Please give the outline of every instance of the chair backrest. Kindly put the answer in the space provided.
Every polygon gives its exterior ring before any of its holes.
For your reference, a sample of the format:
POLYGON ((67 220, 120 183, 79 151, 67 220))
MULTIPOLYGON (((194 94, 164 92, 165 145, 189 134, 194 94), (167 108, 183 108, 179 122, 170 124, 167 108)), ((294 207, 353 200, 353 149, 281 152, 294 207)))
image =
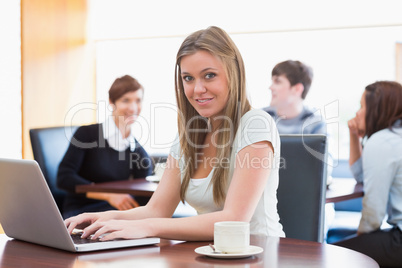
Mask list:
POLYGON ((59 189, 56 184, 58 167, 66 152, 72 136, 78 127, 76 126, 68 126, 64 127, 60 127, 40 128, 32 129, 29 131, 34 158, 38 163, 47 182, 60 211, 62 211, 65 192, 59 189))
POLYGON ((324 212, 326 193, 326 186, 327 176, 326 165, 327 153, 326 136, 322 135, 281 135, 281 166, 279 172, 279 185, 277 193, 278 203, 278 211, 286 236, 286 237, 319 242, 323 242, 324 234, 324 212))

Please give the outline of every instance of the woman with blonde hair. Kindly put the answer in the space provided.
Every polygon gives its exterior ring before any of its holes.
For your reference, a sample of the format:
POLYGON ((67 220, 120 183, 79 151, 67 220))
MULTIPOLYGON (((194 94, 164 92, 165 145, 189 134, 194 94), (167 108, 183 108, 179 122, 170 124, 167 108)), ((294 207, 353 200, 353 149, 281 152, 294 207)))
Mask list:
POLYGON ((270 116, 262 110, 252 109, 246 95, 245 70, 242 58, 236 46, 226 32, 217 27, 210 27, 192 34, 185 39, 177 53, 175 79, 176 96, 178 107, 178 141, 172 147, 163 176, 157 189, 146 206, 126 211, 113 211, 82 214, 64 221, 70 232, 75 228, 84 228, 83 238, 93 234, 93 240, 102 235, 102 240, 121 238, 157 237, 184 240, 212 240, 214 223, 221 221, 243 221, 250 222, 250 233, 274 236, 284 236, 276 208, 277 200, 278 175, 280 148, 280 139, 274 122, 270 116), (185 201, 197 210, 198 215, 184 218, 170 218, 180 201, 185 201))

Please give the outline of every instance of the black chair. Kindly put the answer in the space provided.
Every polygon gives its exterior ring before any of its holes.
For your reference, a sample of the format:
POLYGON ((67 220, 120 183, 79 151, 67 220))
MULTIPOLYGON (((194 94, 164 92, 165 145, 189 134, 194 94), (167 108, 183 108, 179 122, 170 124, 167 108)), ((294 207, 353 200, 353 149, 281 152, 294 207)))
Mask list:
POLYGON ((277 193, 278 203, 278 212, 280 217, 280 221, 285 231, 286 237, 319 242, 323 242, 324 236, 324 222, 327 174, 326 167, 327 151, 326 136, 322 135, 281 135, 281 166, 279 170, 279 184, 277 193))
POLYGON ((60 127, 40 128, 32 129, 29 131, 33 153, 34 158, 38 163, 47 182, 59 209, 62 213, 63 202, 65 196, 65 192, 57 188, 56 184, 58 168, 61 161, 69 145, 70 139, 78 127, 76 126, 69 126, 65 127, 60 127))

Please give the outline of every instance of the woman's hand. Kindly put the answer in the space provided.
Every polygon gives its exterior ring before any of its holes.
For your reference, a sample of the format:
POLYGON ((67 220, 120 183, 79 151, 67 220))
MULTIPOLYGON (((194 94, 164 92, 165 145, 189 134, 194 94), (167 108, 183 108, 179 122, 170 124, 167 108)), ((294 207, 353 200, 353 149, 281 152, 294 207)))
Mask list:
POLYGON ((138 203, 131 195, 127 194, 102 193, 94 192, 87 192, 86 197, 89 198, 94 199, 103 200, 107 201, 110 205, 119 210, 126 210, 141 206, 138 203))
POLYGON ((92 234, 91 239, 99 239, 103 241, 107 241, 117 239, 131 239, 142 238, 146 237, 151 236, 151 231, 150 224, 146 223, 147 220, 112 220, 104 221, 98 220, 83 230, 84 232, 82 237, 85 238, 92 234))
POLYGON ((357 121, 356 117, 353 118, 348 121, 348 126, 350 133, 355 135, 358 136, 358 132, 357 121))
POLYGON ((354 164, 361 156, 362 152, 362 147, 360 141, 360 137, 361 139, 364 135, 365 134, 360 131, 359 130, 356 116, 348 121, 348 125, 350 136, 350 141, 349 139, 350 145, 349 160, 349 164, 350 166, 354 164))
POLYGON ((111 206, 112 206, 119 210, 126 210, 141 206, 139 204, 131 195, 127 194, 108 194, 108 196, 107 200, 111 206))
POLYGON ((359 138, 363 137, 364 133, 361 133, 363 132, 359 130, 357 122, 357 118, 355 117, 348 121, 348 126, 350 134, 355 136, 359 138))
POLYGON ((98 220, 105 221, 112 219, 115 217, 113 211, 106 211, 108 212, 94 213, 85 213, 66 219, 64 222, 70 234, 71 234, 74 229, 74 228, 83 229, 89 226, 98 220))

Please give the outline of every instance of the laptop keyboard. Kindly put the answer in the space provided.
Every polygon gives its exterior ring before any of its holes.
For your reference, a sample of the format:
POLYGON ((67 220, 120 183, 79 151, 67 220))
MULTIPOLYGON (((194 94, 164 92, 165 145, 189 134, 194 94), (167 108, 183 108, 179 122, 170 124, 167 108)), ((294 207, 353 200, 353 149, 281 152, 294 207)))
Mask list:
POLYGON ((81 238, 81 234, 79 233, 77 234, 71 234, 71 236, 73 240, 74 244, 82 244, 95 243, 102 242, 102 241, 98 239, 94 240, 87 238, 81 238))

